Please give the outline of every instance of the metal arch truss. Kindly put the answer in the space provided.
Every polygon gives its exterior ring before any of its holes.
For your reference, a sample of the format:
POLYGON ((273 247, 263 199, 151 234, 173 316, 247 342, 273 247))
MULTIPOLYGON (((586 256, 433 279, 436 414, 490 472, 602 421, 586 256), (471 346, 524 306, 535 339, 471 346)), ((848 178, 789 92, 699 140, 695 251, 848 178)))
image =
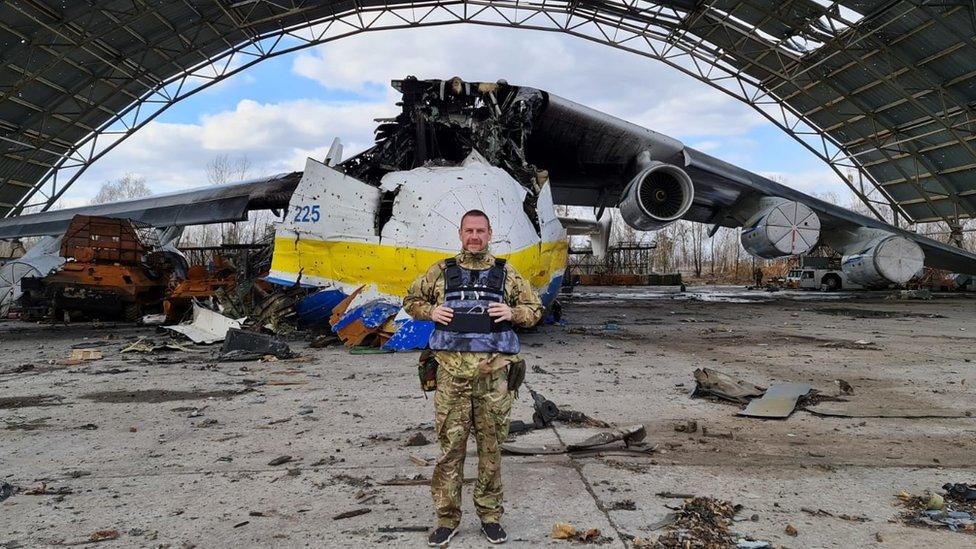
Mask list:
MULTIPOLYGON (((8 215, 36 208, 47 211, 84 172, 93 163, 174 104, 250 67, 263 60, 366 32, 460 24, 468 24, 559 32, 658 60, 749 105, 829 165, 876 217, 885 220, 878 207, 891 207, 890 221, 897 225, 899 214, 907 223, 913 220, 865 170, 855 155, 847 154, 840 144, 805 120, 803 116, 777 97, 766 86, 736 66, 744 64, 723 49, 707 43, 687 31, 688 18, 704 18, 708 12, 709 25, 727 25, 741 33, 745 27, 728 18, 716 21, 717 11, 700 2, 692 13, 679 7, 637 0, 608 0, 592 6, 578 0, 543 0, 529 4, 517 0, 417 1, 404 5, 363 6, 326 18, 313 19, 269 32, 232 47, 184 72, 163 81, 73 146, 69 154, 60 156, 44 176, 8 215)), ((786 56, 796 44, 765 40, 769 45, 769 55, 786 56)), ((852 24, 837 17, 837 28, 844 29, 852 24)))

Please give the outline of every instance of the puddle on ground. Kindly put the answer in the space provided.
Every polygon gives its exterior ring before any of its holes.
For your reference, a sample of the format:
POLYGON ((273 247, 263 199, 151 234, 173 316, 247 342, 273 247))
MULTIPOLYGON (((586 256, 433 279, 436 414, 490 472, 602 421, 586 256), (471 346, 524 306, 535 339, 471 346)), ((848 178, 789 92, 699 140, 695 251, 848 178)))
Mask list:
POLYGON ((61 405, 64 397, 57 395, 32 395, 34 396, 0 397, 0 409, 15 409, 31 407, 40 407, 61 405))
POLYGON ((142 390, 138 391, 110 391, 85 394, 79 398, 105 403, 156 403, 185 400, 200 400, 210 398, 229 398, 241 394, 240 390, 196 391, 152 390, 142 390))
POLYGON ((947 318, 943 315, 930 313, 891 311, 853 308, 824 308, 822 309, 811 309, 812 312, 828 315, 847 316, 854 318, 947 318))

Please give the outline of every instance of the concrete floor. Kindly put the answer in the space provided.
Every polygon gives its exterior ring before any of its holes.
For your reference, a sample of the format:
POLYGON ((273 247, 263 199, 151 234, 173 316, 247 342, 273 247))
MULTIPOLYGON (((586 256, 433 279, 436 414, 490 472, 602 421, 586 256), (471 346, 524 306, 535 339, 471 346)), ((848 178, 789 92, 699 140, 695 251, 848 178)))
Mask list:
MULTIPOLYGON (((624 536, 655 537, 649 527, 681 502, 655 495, 667 491, 723 498, 745 506, 735 532, 786 547, 976 547, 976 536, 900 525, 895 493, 937 490, 945 482, 976 482, 976 419, 831 418, 798 411, 784 421, 736 417, 737 406, 691 397, 694 368, 711 367, 763 386, 779 381, 803 381, 829 396, 838 394, 835 378, 854 386, 853 400, 883 406, 974 412, 976 299, 962 295, 925 301, 893 301, 884 294, 767 293, 712 287, 676 294, 666 289, 587 289, 565 300, 566 326, 548 326, 522 337, 525 359, 548 373, 528 372, 527 384, 558 403, 618 425, 643 423, 656 452, 645 457, 610 451, 591 457, 546 456, 504 457, 509 546, 570 545, 548 538, 554 522, 569 522, 579 529, 598 528, 620 547, 624 536), (730 439, 675 432, 674 424, 694 419, 711 433, 732 433, 730 439), (637 510, 608 510, 629 499, 637 510), (866 517, 863 522, 840 519, 841 513, 866 517), (798 529, 796 538, 783 533, 787 523, 798 529), (836 516, 813 515, 800 509, 824 510, 836 516)), ((99 546, 151 547, 344 546, 378 543, 420 547, 426 532, 384 532, 388 528, 430 526, 432 513, 427 486, 387 486, 385 480, 431 475, 436 444, 405 448, 406 439, 419 431, 432 441, 432 402, 418 391, 414 354, 352 355, 343 348, 309 349, 304 342, 292 342, 304 358, 297 361, 214 363, 212 347, 155 356, 119 354, 125 343, 141 336, 167 339, 153 329, 114 325, 43 326, 0 321, 0 479, 25 490, 42 486, 68 494, 15 495, 0 504, 0 547, 32 547, 84 542, 97 530, 119 530, 120 537, 99 546), (59 365, 74 344, 102 343, 105 359, 79 365, 59 365), (335 514, 369 508, 368 514, 334 521, 335 514), (293 460, 277 467, 268 463, 286 454, 293 460)), ((518 444, 573 442, 595 431, 561 425, 518 437, 518 444)), ((478 532, 468 486, 465 491, 465 517, 454 547, 487 547, 478 532)), ((531 400, 524 391, 512 419, 531 419, 531 400)), ((474 476, 476 459, 469 459, 467 476, 474 476)))

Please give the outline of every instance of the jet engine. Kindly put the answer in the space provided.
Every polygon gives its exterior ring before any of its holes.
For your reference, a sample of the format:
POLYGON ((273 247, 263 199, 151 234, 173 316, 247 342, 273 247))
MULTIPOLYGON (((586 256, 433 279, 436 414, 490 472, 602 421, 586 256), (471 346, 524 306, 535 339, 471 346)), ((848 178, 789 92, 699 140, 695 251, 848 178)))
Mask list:
POLYGON ((780 198, 764 197, 752 206, 751 213, 743 225, 741 240, 743 247, 751 254, 758 257, 771 259, 779 257, 806 253, 816 245, 820 235, 820 220, 816 213, 803 203, 780 198))
POLYGON ((849 281, 866 286, 885 286, 889 284, 904 284, 923 268, 924 260, 924 253, 918 244, 904 237, 888 233, 872 239, 859 246, 847 249, 842 259, 842 268, 849 281))
POLYGON ((634 177, 624 190, 619 205, 620 212, 625 222, 633 228, 644 231, 657 230, 681 218, 691 206, 694 193, 694 189, 691 179, 684 170, 676 166, 659 162, 650 162, 634 177))

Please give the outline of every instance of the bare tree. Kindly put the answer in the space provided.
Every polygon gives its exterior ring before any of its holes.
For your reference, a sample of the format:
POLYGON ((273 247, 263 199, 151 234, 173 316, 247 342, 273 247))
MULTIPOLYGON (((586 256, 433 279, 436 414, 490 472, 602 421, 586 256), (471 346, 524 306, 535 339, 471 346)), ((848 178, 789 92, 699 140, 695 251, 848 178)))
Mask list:
MULTIPOLYGON (((237 181, 242 181, 247 178, 247 173, 251 166, 251 162, 245 155, 234 159, 224 153, 217 156, 207 164, 207 179, 211 185, 221 185, 237 181)), ((239 244, 251 234, 253 243, 253 236, 265 230, 257 228, 258 216, 254 216, 249 222, 253 227, 247 227, 240 223, 221 223, 220 228, 220 240, 225 244, 239 244)), ((205 230, 203 235, 210 237, 210 230, 205 230)))
POLYGON ((103 184, 95 197, 90 200, 90 205, 104 204, 150 196, 152 193, 147 185, 144 177, 135 176, 134 174, 129 173, 114 181, 108 181, 103 184))

